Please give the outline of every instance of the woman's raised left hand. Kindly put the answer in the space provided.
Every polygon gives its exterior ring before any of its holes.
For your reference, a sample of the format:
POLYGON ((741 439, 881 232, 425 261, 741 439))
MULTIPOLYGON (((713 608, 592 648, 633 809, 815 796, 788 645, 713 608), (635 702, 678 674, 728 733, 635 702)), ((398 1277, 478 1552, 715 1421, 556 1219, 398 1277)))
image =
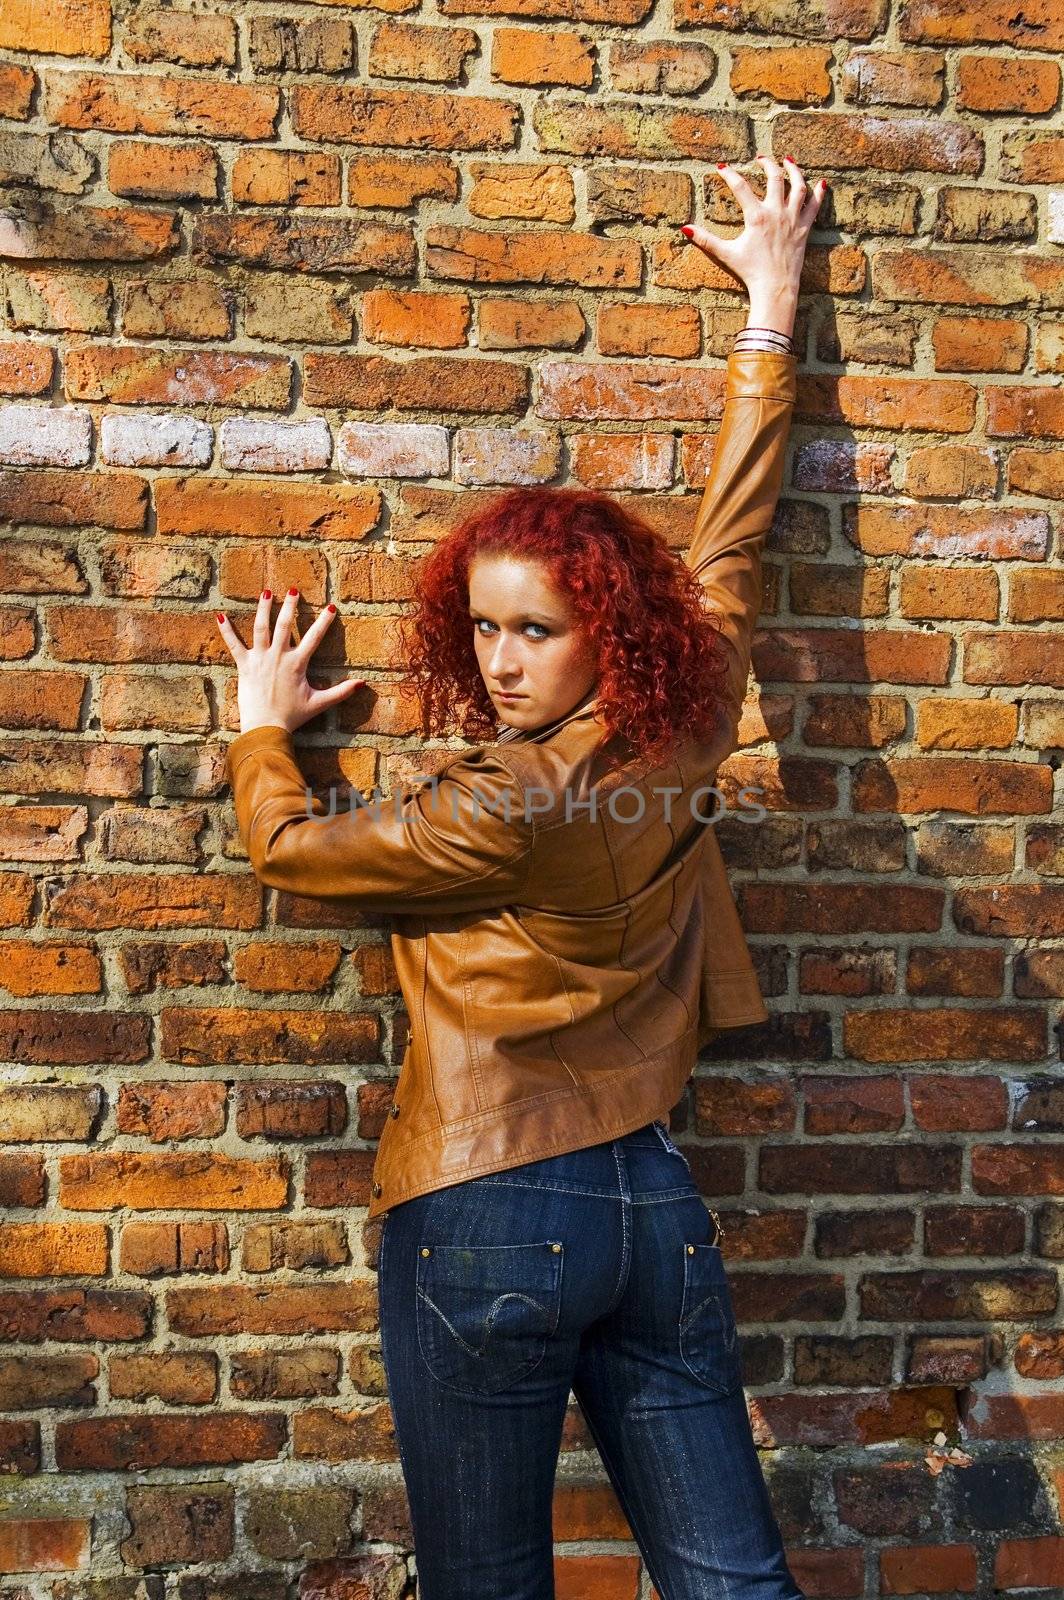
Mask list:
POLYGON ((318 714, 345 699, 366 682, 364 678, 353 678, 327 688, 314 689, 307 680, 307 666, 337 611, 333 604, 324 608, 297 644, 291 641, 291 631, 298 601, 298 590, 293 587, 283 599, 271 638, 270 629, 272 593, 265 589, 260 596, 254 619, 252 647, 246 647, 224 613, 216 613, 221 634, 238 668, 238 704, 241 734, 262 725, 279 725, 292 732, 318 714))

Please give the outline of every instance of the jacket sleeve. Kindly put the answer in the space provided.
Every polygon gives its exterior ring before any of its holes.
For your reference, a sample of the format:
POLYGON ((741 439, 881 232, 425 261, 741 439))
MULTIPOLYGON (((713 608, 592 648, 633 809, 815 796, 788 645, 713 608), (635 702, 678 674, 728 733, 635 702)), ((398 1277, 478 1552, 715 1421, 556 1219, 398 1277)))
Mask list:
POLYGON ((722 636, 728 648, 727 711, 736 726, 745 696, 750 663, 752 633, 761 604, 761 554, 764 537, 772 523, 780 491, 796 389, 797 356, 765 351, 732 351, 727 363, 724 407, 710 470, 686 561, 703 584, 707 608, 720 618, 722 636))
POLYGON ((518 901, 531 872, 534 825, 525 814, 525 794, 510 770, 489 750, 477 748, 465 753, 425 784, 409 784, 390 796, 363 804, 355 801, 360 791, 335 792, 328 805, 310 792, 288 731, 279 725, 263 725, 239 735, 228 745, 227 764, 239 830, 256 876, 264 885, 311 897, 348 900, 362 910, 399 914, 423 911, 444 914, 495 908, 518 901))

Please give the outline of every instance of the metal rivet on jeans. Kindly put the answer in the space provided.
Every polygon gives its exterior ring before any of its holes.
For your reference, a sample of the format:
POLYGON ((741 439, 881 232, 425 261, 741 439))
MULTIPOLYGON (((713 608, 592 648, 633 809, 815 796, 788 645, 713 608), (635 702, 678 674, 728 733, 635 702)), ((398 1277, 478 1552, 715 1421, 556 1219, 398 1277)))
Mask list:
POLYGON ((560 1243, 554 1242, 551 1247, 553 1252, 557 1253, 562 1251, 562 1246, 560 1243))

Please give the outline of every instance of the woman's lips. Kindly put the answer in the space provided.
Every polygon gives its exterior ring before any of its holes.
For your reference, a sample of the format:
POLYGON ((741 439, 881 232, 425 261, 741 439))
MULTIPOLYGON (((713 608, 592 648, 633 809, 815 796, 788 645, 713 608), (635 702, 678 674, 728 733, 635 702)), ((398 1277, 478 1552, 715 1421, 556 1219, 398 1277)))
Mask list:
POLYGON ((528 697, 522 694, 501 691, 496 691, 497 698, 508 700, 518 700, 528 697))

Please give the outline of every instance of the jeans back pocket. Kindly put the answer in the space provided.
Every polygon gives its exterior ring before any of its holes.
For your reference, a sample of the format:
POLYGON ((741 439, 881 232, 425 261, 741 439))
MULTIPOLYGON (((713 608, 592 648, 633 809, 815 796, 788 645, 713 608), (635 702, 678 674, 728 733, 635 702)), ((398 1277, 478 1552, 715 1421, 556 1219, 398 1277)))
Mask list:
POLYGON ((684 1243, 684 1284, 679 1329, 680 1354, 686 1366, 701 1384, 725 1393, 733 1392, 742 1382, 741 1352, 731 1296, 722 1255, 718 1243, 684 1243))
POLYGON ((418 1251, 416 1282, 416 1317, 419 1346, 423 1360, 438 1382, 458 1392, 473 1395, 495 1394, 515 1384, 538 1365, 559 1322, 564 1248, 561 1241, 549 1240, 513 1245, 485 1245, 421 1244, 418 1251))

